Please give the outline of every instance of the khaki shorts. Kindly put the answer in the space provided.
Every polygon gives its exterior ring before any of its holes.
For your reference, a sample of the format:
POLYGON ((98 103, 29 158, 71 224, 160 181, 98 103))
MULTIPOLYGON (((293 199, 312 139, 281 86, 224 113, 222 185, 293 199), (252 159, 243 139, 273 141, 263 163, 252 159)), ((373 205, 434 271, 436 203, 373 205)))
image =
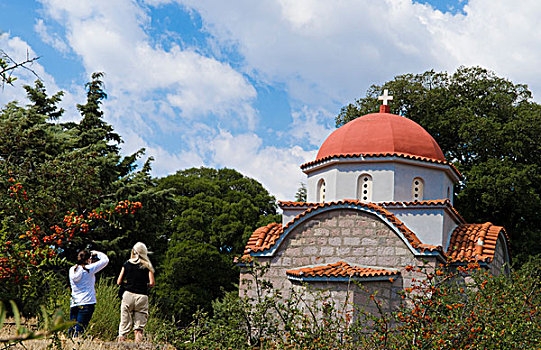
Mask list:
POLYGON ((119 328, 119 336, 124 336, 131 331, 133 326, 133 330, 143 330, 147 322, 148 316, 148 296, 146 295, 137 294, 126 291, 123 295, 121 305, 121 316, 119 328))

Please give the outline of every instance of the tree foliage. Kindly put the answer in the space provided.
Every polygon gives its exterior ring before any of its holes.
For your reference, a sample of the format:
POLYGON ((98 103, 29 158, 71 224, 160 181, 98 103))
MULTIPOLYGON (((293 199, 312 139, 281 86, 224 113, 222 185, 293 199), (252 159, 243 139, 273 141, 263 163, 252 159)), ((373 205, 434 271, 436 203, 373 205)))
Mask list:
MULTIPOLYGON (((58 119, 65 113, 58 105, 62 96, 61 92, 49 97, 42 82, 37 80, 34 87, 24 86, 30 103, 23 107, 16 102, 9 103, 0 110, 0 215, 3 250, 2 257, 8 257, 7 269, 18 260, 22 264, 16 274, 9 273, 5 276, 19 276, 20 283, 2 283, 0 298, 17 297, 33 293, 28 300, 41 295, 44 281, 37 272, 42 272, 48 269, 44 256, 73 259, 75 250, 93 242, 109 253, 113 261, 109 269, 116 269, 127 255, 117 253, 121 242, 128 250, 137 240, 150 239, 156 244, 154 222, 143 223, 132 215, 132 203, 140 202, 143 198, 151 202, 158 194, 148 191, 154 184, 149 175, 150 167, 148 161, 140 171, 136 171, 135 161, 143 154, 143 150, 122 158, 119 146, 121 139, 103 119, 100 105, 106 95, 102 88, 101 73, 95 73, 87 86, 87 103, 77 105, 82 117, 80 122, 59 123, 58 119), (25 272, 22 265, 41 267, 32 274, 25 272), (72 231, 75 226, 80 227, 86 225, 84 230, 72 231), (38 244, 45 250, 38 254, 38 244), (6 242, 12 242, 8 249, 6 242), (32 252, 25 255, 25 249, 32 252)), ((144 210, 143 218, 158 216, 159 205, 144 210)))
POLYGON ((513 255, 519 263, 528 256, 541 251, 541 218, 537 214, 541 208, 541 105, 531 101, 532 95, 526 85, 513 83, 481 67, 461 67, 454 73, 428 71, 421 74, 407 74, 398 76, 380 86, 374 85, 368 90, 366 96, 342 108, 336 119, 336 125, 340 126, 358 117, 376 111, 378 107, 377 97, 385 89, 389 89, 394 98, 390 106, 392 113, 402 115, 420 124, 435 138, 448 160, 454 163, 463 176, 463 182, 455 188, 455 206, 468 222, 489 222, 504 226, 510 235, 513 255))
POLYGON ((164 262, 159 268, 160 274, 157 283, 157 294, 160 301, 170 313, 183 322, 188 322, 197 308, 209 309, 212 300, 223 294, 223 290, 231 290, 238 281, 238 271, 233 263, 233 258, 242 254, 246 241, 255 228, 277 220, 275 200, 257 181, 246 177, 232 169, 191 168, 158 180, 157 189, 169 191, 174 203, 168 210, 164 224, 169 241, 164 262))

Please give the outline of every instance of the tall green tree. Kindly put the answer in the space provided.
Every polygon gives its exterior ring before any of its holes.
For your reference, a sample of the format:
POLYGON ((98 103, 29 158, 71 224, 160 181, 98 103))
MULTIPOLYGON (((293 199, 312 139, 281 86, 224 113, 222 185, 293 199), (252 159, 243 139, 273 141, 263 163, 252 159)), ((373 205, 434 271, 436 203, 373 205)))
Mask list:
MULTIPOLYGON (((164 250, 165 237, 157 238, 158 227, 163 219, 162 193, 155 190, 156 182, 150 175, 150 158, 139 171, 136 162, 144 153, 144 149, 126 157, 120 154, 121 138, 103 118, 101 103, 106 97, 103 87, 102 74, 96 73, 87 85, 87 101, 77 106, 81 114, 81 121, 64 123, 57 122, 64 112, 58 105, 62 96, 62 92, 49 96, 41 81, 37 81, 33 87, 25 86, 29 102, 25 107, 13 101, 0 109, 0 230, 3 244, 11 241, 28 230, 28 211, 24 212, 10 197, 9 189, 16 182, 24 188, 26 200, 25 205, 32 210, 32 222, 44 231, 62 222, 66 213, 71 212, 81 215, 88 215, 94 208, 105 212, 121 201, 146 202, 138 215, 112 216, 104 218, 91 227, 90 231, 78 237, 63 247, 62 257, 73 259, 75 250, 93 242, 96 247, 107 252, 112 259, 107 274, 117 274, 121 263, 129 256, 128 251, 135 242, 142 240, 157 251, 164 250)), ((0 299, 13 292, 17 297, 18 291, 0 289, 0 299)), ((23 286, 23 290, 30 290, 30 286, 23 286)))
POLYGON ((158 180, 157 190, 168 190, 174 202, 173 206, 169 209, 164 224, 169 241, 164 261, 158 270, 157 295, 164 309, 183 323, 190 321, 193 314, 198 308, 209 309, 213 300, 222 295, 225 290, 232 290, 238 282, 239 272, 233 262, 234 257, 241 255, 248 238, 255 228, 280 219, 276 212, 275 200, 260 183, 231 169, 191 168, 158 180))
POLYGON ((395 96, 390 106, 392 113, 402 115, 420 124, 435 138, 448 160, 454 163, 463 176, 463 180, 455 189, 455 206, 468 222, 482 222, 489 221, 505 227, 510 235, 513 259, 520 263, 526 256, 541 253, 541 219, 538 214, 541 210, 541 105, 532 101, 532 95, 525 84, 515 84, 481 67, 461 67, 454 73, 429 71, 419 74, 407 74, 398 76, 382 85, 372 85, 365 96, 342 108, 336 119, 336 125, 340 126, 360 116, 378 111, 378 97, 385 88, 395 96))

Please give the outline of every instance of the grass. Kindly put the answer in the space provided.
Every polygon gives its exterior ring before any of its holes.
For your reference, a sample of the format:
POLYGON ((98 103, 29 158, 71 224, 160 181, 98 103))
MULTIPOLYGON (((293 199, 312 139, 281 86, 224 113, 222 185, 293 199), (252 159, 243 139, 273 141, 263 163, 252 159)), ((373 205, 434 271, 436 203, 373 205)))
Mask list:
MULTIPOLYGON (((17 335, 14 319, 7 319, 0 331, 0 349, 79 349, 83 350, 112 349, 173 349, 173 347, 153 340, 160 337, 154 337, 153 333, 160 334, 166 327, 157 316, 156 308, 151 306, 151 314, 145 334, 145 341, 141 343, 130 341, 120 343, 116 342, 120 317, 120 301, 118 297, 118 286, 110 279, 101 278, 96 284, 96 294, 97 304, 88 329, 83 337, 73 339, 68 337, 66 332, 61 332, 47 339, 27 340, 22 344, 10 345, 2 340, 8 339, 17 335)), ((46 316, 32 319, 21 319, 21 325, 29 330, 34 331, 45 328, 45 318, 51 319, 59 311, 65 320, 69 319, 70 290, 64 287, 57 289, 49 295, 48 301, 44 308, 46 316)))

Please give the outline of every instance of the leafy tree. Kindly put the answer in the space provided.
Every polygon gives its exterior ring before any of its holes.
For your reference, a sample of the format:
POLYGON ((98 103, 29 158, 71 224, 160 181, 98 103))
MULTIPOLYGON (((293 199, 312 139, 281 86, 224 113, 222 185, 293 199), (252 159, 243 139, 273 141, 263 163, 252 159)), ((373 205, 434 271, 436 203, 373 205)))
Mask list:
POLYGON ((454 73, 428 71, 421 74, 407 74, 398 76, 380 86, 374 85, 368 90, 366 96, 342 108, 336 119, 336 125, 340 126, 358 117, 376 111, 378 107, 377 97, 385 89, 389 89, 395 97, 390 107, 392 113, 400 114, 420 124, 435 138, 448 160, 454 163, 463 176, 463 181, 455 189, 455 206, 468 222, 482 222, 489 221, 505 227, 511 237, 512 252, 516 262, 521 263, 527 256, 541 252, 541 218, 538 214, 541 208, 541 105, 531 101, 532 95, 526 85, 513 83, 485 69, 478 67, 461 67, 454 73))
MULTIPOLYGON (((30 104, 24 107, 19 106, 17 102, 10 103, 0 110, 0 231, 3 245, 9 241, 26 246, 23 233, 28 232, 40 239, 53 236, 46 230, 54 230, 66 220, 66 216, 87 219, 94 215, 95 220, 82 235, 74 235, 61 244, 60 258, 74 259, 75 250, 93 241, 112 258, 108 273, 117 274, 122 261, 130 256, 121 250, 128 249, 137 241, 144 240, 149 246, 164 249, 157 236, 157 226, 162 218, 162 194, 154 189, 156 183, 150 176, 150 158, 140 170, 136 171, 136 162, 144 153, 144 149, 122 158, 119 145, 122 140, 104 120, 100 105, 105 96, 101 73, 95 73, 87 86, 87 102, 77 106, 82 116, 81 122, 57 123, 64 111, 56 106, 61 100, 62 92, 49 97, 42 82, 36 80, 35 87, 25 86, 30 104), (131 204, 143 200, 150 204, 139 211, 140 217, 133 217, 131 204), (18 202, 13 200, 14 189, 24 194, 18 202)), ((37 293, 43 285, 38 275, 36 285, 13 285, 37 293)), ((22 295, 3 282, 0 299, 12 293, 17 296, 22 295)), ((44 271, 51 267, 41 265, 44 271)))
POLYGON ((164 223, 169 241, 163 264, 158 268, 157 295, 165 310, 182 322, 188 322, 198 308, 209 309, 212 301, 223 294, 223 290, 232 290, 238 281, 238 271, 233 262, 234 257, 242 254, 246 241, 255 228, 277 220, 275 200, 257 181, 246 177, 232 169, 191 168, 158 180, 157 190, 168 190, 174 203, 168 210, 164 223))

